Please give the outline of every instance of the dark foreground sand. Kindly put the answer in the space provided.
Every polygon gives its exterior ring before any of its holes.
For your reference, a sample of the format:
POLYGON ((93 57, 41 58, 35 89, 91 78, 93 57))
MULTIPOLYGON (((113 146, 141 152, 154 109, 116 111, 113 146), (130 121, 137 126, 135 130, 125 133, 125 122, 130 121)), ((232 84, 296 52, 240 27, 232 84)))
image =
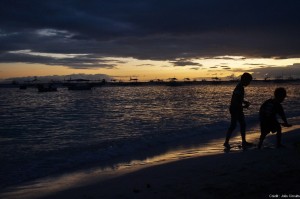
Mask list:
MULTIPOLYGON (((159 199, 178 198, 182 199, 223 198, 251 198, 255 199, 260 198, 284 198, 281 196, 287 196, 287 198, 300 198, 300 130, 298 125, 283 134, 283 140, 286 148, 275 149, 273 148, 265 148, 260 150, 254 149, 244 151, 227 153, 221 152, 217 154, 201 156, 149 167, 119 175, 113 175, 106 179, 99 181, 95 180, 82 186, 72 186, 66 190, 58 191, 42 198, 81 199, 104 199, 108 198, 119 199, 133 199, 140 198, 159 199)), ((39 190, 38 188, 29 195, 26 193, 8 195, 4 198, 37 198, 39 190)))

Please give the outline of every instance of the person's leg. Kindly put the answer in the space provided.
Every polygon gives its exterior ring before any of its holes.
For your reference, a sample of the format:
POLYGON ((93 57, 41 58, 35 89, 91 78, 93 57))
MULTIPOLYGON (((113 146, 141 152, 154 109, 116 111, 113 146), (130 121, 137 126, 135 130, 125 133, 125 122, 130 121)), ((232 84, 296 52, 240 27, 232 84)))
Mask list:
POLYGON ((248 147, 253 145, 253 144, 246 141, 246 126, 245 117, 243 112, 240 112, 238 119, 240 126, 240 130, 242 141, 242 146, 244 147, 248 147))
POLYGON ((240 131, 242 139, 242 143, 246 143, 246 126, 245 117, 243 112, 242 111, 239 115, 238 122, 239 120, 240 127, 240 131))
POLYGON ((264 140, 269 133, 271 131, 264 125, 266 124, 260 124, 260 135, 259 142, 257 147, 260 149, 261 148, 264 141, 264 140))
POLYGON ((258 145, 259 150, 261 148, 264 140, 266 136, 269 132, 267 130, 261 129, 261 133, 258 145))
POLYGON ((284 145, 281 144, 282 130, 280 125, 278 125, 277 134, 276 133, 277 141, 277 147, 280 147, 284 145))
POLYGON ((230 139, 233 131, 234 131, 236 127, 237 119, 236 114, 234 112, 230 111, 231 115, 231 122, 226 134, 226 136, 224 144, 225 147, 230 147, 229 142, 230 139))
POLYGON ((231 122, 230 126, 227 131, 225 140, 224 145, 224 146, 229 144, 229 140, 230 140, 232 133, 236 127, 236 120, 231 120, 231 122))

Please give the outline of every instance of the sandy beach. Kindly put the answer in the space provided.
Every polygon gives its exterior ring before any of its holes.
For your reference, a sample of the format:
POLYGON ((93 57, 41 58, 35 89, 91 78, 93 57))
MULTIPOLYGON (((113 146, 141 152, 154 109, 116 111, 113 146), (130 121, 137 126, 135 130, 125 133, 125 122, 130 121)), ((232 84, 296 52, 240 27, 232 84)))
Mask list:
MULTIPOLYGON (((106 199, 165 198, 233 198, 275 198, 287 196, 287 198, 293 198, 300 197, 300 125, 295 125, 291 128, 285 128, 283 135, 283 142, 286 147, 277 149, 272 146, 275 142, 275 135, 268 135, 266 142, 266 147, 260 150, 256 149, 240 150, 238 148, 230 152, 226 153, 220 149, 219 151, 210 153, 202 153, 197 156, 174 161, 163 161, 159 164, 137 168, 129 168, 112 171, 99 175, 94 173, 75 177, 74 174, 68 181, 65 177, 60 180, 56 179, 55 180, 21 187, 10 192, 2 195, 3 198, 57 198, 61 199, 66 198, 90 199, 97 198, 106 199)), ((248 136, 250 140, 256 139, 259 135, 258 132, 248 136)), ((221 139, 212 145, 221 145, 223 139, 221 139)), ((239 134, 232 141, 240 140, 239 134)), ((297 119, 293 124, 299 124, 297 119)), ((207 150, 211 146, 207 145, 207 150)))

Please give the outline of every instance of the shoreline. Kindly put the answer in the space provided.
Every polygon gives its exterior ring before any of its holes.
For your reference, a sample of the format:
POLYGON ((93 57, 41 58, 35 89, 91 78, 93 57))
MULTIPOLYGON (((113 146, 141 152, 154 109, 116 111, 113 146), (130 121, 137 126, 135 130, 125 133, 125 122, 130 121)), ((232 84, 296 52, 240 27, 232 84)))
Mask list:
MULTIPOLYGON (((268 198, 265 194, 274 194, 278 193, 287 194, 300 194, 296 189, 300 170, 300 126, 296 125, 289 129, 285 128, 282 138, 287 147, 283 149, 271 149, 265 148, 261 150, 250 150, 244 151, 238 150, 228 153, 224 153, 221 146, 223 139, 214 140, 199 148, 184 148, 167 153, 153 160, 145 160, 153 163, 147 164, 138 161, 135 165, 122 165, 118 168, 103 171, 91 170, 63 176, 57 180, 57 178, 39 181, 25 186, 21 186, 10 190, 2 195, 6 198, 76 198, 217 198, 222 195, 227 194, 222 198, 234 198, 243 196, 243 198, 253 198, 253 196, 268 198), (282 186, 282 180, 285 180, 284 186, 282 186), (241 194, 248 193, 248 197, 241 194), (242 185, 242 190, 238 187, 242 185), (182 158, 179 154, 183 154, 182 158)), ((275 135, 268 135, 265 145, 274 143, 275 135)), ((258 133, 249 134, 249 140, 253 141, 258 138, 258 133)), ((231 142, 240 142, 240 137, 237 133, 236 136, 232 138, 231 142)), ((292 123, 299 124, 299 119, 292 123)))

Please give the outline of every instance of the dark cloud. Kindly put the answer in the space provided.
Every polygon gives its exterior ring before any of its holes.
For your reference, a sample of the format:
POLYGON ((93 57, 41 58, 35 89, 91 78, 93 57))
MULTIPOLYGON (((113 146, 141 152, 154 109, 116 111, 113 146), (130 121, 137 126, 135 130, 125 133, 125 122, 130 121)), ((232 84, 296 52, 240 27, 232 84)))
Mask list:
POLYGON ((62 58, 47 56, 34 55, 30 54, 22 53, 1 53, 0 56, 0 60, 5 63, 13 63, 17 62, 30 63, 35 63, 51 65, 58 65, 67 66, 73 68, 83 69, 98 68, 114 68, 117 66, 114 64, 110 64, 111 60, 102 60, 96 57, 95 57, 88 55, 77 55, 73 57, 62 58))
POLYGON ((141 65, 136 65, 139 66, 155 66, 152 64, 139 64, 141 65))
POLYGON ((193 70, 199 70, 201 68, 199 67, 193 67, 189 69, 193 70))
POLYGON ((175 66, 202 66, 202 64, 198 63, 183 59, 178 60, 169 62, 171 63, 175 66))
MULTIPOLYGON (((56 60, 50 59, 50 64, 55 64, 56 61, 71 67, 87 67, 85 63, 91 63, 91 67, 113 67, 106 64, 95 64, 94 58, 113 57, 131 57, 139 59, 168 60, 176 60, 180 58, 190 59, 200 57, 212 57, 230 55, 249 57, 275 57, 279 59, 300 56, 300 42, 299 38, 300 30, 299 22, 300 16, 300 2, 293 0, 253 0, 249 1, 237 0, 208 0, 204 1, 194 0, 175 0, 171 1, 151 0, 91 0, 87 2, 80 0, 26 0, 20 1, 2 0, 0 8, 0 51, 1 55, 0 62, 5 62, 12 59, 12 55, 7 52, 28 49, 34 52, 85 54, 92 55, 92 57, 81 57, 73 62, 69 60, 56 60)), ((17 61, 34 63, 38 60, 46 64, 48 59, 34 56, 14 56, 17 61)))
POLYGON ((231 68, 228 66, 219 66, 222 68, 226 70, 230 70, 231 68))
POLYGON ((244 65, 257 66, 262 66, 260 67, 265 66, 266 66, 266 64, 260 63, 245 63, 244 65))
POLYGON ((296 78, 300 78, 300 63, 299 63, 292 64, 294 65, 283 67, 268 67, 252 69, 250 72, 252 72, 254 77, 262 79, 263 78, 267 75, 268 76, 271 78, 275 78, 281 76, 284 78, 290 78, 288 77, 296 78))
MULTIPOLYGON (((240 60, 244 60, 247 58, 245 57, 241 56, 243 57, 237 57, 231 56, 225 55, 227 56, 221 56, 213 57, 213 59, 229 60, 239 61, 240 60)), ((205 58, 208 59, 212 59, 210 58, 205 58)), ((222 64, 226 64, 228 63, 224 63, 222 64)))
POLYGON ((20 83, 24 82, 25 81, 32 81, 35 79, 36 79, 41 82, 48 82, 52 80, 55 81, 61 81, 71 79, 81 79, 98 80, 102 80, 104 79, 108 81, 111 80, 112 77, 109 76, 105 74, 82 74, 78 73, 80 74, 63 75, 59 75, 43 76, 37 76, 19 77, 9 78, 1 81, 3 82, 12 81, 16 81, 20 83))

